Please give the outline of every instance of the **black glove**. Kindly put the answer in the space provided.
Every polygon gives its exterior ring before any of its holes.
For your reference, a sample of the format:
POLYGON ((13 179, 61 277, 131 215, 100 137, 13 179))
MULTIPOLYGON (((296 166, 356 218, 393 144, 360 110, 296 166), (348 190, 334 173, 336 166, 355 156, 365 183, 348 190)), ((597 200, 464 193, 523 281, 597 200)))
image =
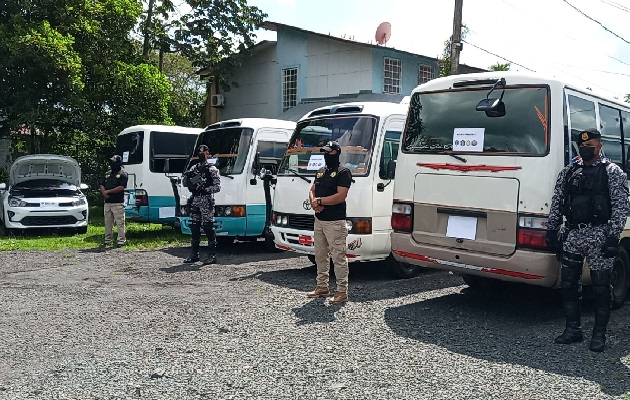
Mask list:
POLYGON ((609 236, 604 243, 602 247, 602 253, 604 258, 613 258, 618 254, 619 250, 619 239, 615 237, 609 236))
POLYGON ((558 239, 558 230, 554 230, 548 229, 546 233, 546 243, 550 250, 557 251, 561 249, 560 243, 558 239))

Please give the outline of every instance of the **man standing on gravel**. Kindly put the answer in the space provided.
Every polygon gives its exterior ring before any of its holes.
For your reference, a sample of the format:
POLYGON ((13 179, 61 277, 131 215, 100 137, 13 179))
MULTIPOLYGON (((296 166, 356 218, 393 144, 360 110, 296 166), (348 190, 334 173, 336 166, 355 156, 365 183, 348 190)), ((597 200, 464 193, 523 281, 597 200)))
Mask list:
POLYGON ((329 141, 320 151, 324 153, 325 162, 326 166, 321 168, 318 172, 309 193, 309 199, 312 207, 315 212, 314 233, 314 245, 317 270, 316 289, 306 295, 311 298, 324 297, 329 296, 329 280, 330 256, 333 261, 336 279, 336 291, 333 297, 329 300, 330 304, 340 304, 348 301, 348 282, 349 272, 346 254, 346 241, 348 233, 346 222, 346 197, 352 182, 352 176, 350 170, 340 165, 340 160, 341 147, 337 141, 329 141))
POLYGON ((210 164, 210 154, 208 146, 201 144, 198 149, 199 162, 191 167, 184 175, 183 182, 193 195, 190 205, 191 226, 190 226, 192 235, 191 244, 191 252, 188 258, 184 260, 184 263, 194 263, 200 261, 199 254, 201 228, 202 226, 208 239, 208 256, 203 262, 204 265, 216 263, 216 235, 214 225, 214 193, 221 191, 219 171, 214 164, 210 164))
POLYGON ((109 159, 110 170, 107 171, 105 178, 100 186, 100 191, 105 200, 104 207, 104 215, 105 235, 104 242, 101 247, 109 246, 113 244, 113 226, 115 222, 117 226, 117 247, 126 245, 126 232, 124 202, 124 191, 127 185, 128 177, 127 173, 122 169, 122 158, 118 155, 114 155, 109 159))
POLYGON ((585 259, 589 266, 595 305, 595 320, 589 349, 596 352, 602 352, 605 347, 605 334, 610 315, 612 300, 612 281, 613 261, 619 250, 620 235, 625 225, 630 208, 628 202, 628 187, 626 174, 615 164, 601 156, 602 141, 600 132, 594 129, 588 129, 578 135, 577 142, 580 157, 561 171, 557 179, 547 224, 547 240, 549 247, 562 252, 561 284, 563 296, 563 306, 566 319, 566 327, 563 333, 555 339, 555 343, 566 344, 582 341, 581 314, 582 270, 585 259), (563 222, 563 215, 566 220, 561 232, 558 231, 563 222))

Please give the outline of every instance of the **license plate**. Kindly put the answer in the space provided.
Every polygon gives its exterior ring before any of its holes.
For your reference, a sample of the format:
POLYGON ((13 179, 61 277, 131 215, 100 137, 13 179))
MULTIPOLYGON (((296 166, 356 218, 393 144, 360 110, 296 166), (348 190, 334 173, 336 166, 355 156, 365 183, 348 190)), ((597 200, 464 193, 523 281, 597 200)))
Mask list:
POLYGON ((58 207, 59 205, 59 203, 57 202, 47 201, 44 201, 40 202, 40 207, 58 207))
POLYGON ((298 239, 300 245, 307 245, 309 246, 313 244, 313 240, 312 237, 305 235, 300 235, 298 239))

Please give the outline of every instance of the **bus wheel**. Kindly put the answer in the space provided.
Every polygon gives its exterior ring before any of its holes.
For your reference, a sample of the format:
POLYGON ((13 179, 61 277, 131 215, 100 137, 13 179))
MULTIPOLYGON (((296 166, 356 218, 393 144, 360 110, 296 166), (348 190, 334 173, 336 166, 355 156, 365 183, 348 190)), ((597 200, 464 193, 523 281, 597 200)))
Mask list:
POLYGON ((269 252, 280 252, 281 250, 275 247, 274 237, 272 232, 267 232, 269 233, 265 233, 264 237, 265 241, 265 250, 269 252))
POLYGON ((412 264, 401 262, 396 260, 391 253, 386 260, 390 273, 394 278, 401 279, 407 279, 412 278, 417 276, 421 270, 421 267, 412 264))
POLYGON ((316 262, 315 255, 310 254, 308 255, 307 256, 307 257, 309 261, 312 265, 316 265, 316 262))
POLYGON ((614 261, 613 267, 612 286, 613 308, 616 309, 622 306, 626 297, 630 283, 630 263, 627 251, 621 246, 618 254, 614 261))
POLYGON ((216 241, 218 246, 222 247, 227 246, 231 246, 234 242, 234 237, 230 236, 216 236, 216 241))

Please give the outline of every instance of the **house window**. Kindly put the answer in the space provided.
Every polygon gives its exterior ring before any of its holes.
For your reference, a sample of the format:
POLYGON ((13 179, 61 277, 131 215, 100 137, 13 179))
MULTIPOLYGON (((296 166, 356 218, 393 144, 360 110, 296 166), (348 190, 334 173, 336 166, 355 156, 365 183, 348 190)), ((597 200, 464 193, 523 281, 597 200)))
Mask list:
POLYGON ((282 70, 282 102, 283 112, 297 105, 297 80, 298 68, 288 68, 282 70))
POLYGON ((402 61, 398 59, 386 57, 384 59, 384 84, 383 91, 384 93, 399 94, 401 93, 401 79, 402 61))
POLYGON ((419 85, 425 83, 434 78, 434 72, 433 67, 426 65, 419 64, 418 75, 418 83, 419 85))

